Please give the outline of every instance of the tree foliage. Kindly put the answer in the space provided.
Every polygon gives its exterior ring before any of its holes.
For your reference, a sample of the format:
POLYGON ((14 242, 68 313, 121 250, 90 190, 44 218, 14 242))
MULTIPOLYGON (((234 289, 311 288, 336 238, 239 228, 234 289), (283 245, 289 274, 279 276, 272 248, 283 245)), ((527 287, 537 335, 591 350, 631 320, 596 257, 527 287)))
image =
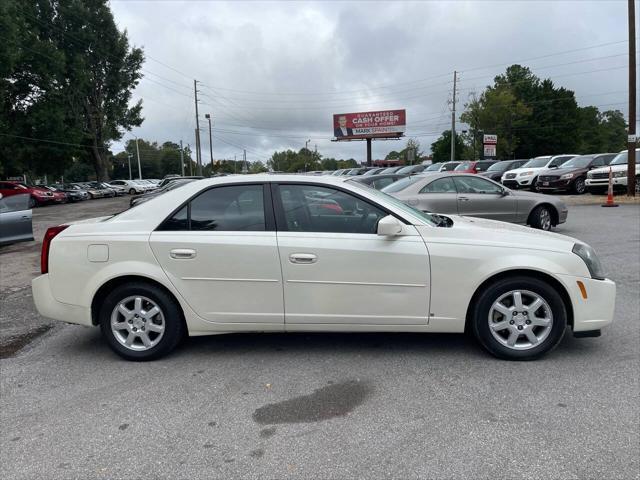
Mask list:
POLYGON ((32 0, 28 2, 5 0, 0 3, 0 25, 3 36, 0 49, 0 90, 2 105, 0 124, 4 133, 0 139, 0 156, 5 174, 26 171, 33 174, 60 174, 77 161, 89 162, 99 179, 109 179, 110 164, 108 147, 111 141, 121 139, 123 132, 141 124, 141 101, 130 107, 131 94, 141 77, 140 69, 143 62, 143 51, 138 48, 130 48, 126 33, 118 30, 107 0, 32 0))
MULTIPOLYGON (((445 130, 442 134, 431 146, 432 154, 434 163, 449 161, 451 154, 451 130, 445 130)), ((457 159, 462 158, 461 155, 466 147, 462 137, 457 134, 455 138, 456 156, 457 159)))
POLYGON ((501 75, 495 77, 493 85, 487 87, 479 97, 470 99, 460 120, 470 126, 469 138, 475 138, 481 148, 483 133, 498 135, 497 158, 530 158, 539 155, 565 153, 594 153, 621 150, 624 146, 626 125, 620 111, 601 112, 594 106, 578 107, 574 92, 563 87, 556 87, 550 79, 540 80, 529 68, 513 64, 501 75))

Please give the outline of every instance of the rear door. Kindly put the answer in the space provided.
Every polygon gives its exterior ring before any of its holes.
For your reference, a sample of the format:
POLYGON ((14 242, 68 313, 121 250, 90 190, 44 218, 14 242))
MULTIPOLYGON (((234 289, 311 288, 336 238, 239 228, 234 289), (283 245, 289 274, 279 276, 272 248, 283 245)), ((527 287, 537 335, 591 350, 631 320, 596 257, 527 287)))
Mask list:
POLYGON ((515 195, 502 195, 503 191, 501 187, 494 183, 481 177, 473 176, 455 176, 454 180, 458 194, 458 210, 460 215, 479 217, 509 222, 515 222, 517 213, 517 199, 515 195))
POLYGON ((422 188, 416 196, 415 200, 411 199, 408 203, 422 211, 427 212, 449 214, 458 214, 457 191, 452 177, 444 177, 435 180, 429 183, 422 188))
POLYGON ((282 329, 284 320, 282 280, 269 186, 257 183, 217 186, 206 189, 177 211, 151 235, 150 243, 155 256, 173 284, 196 313, 205 320, 218 323, 255 324, 261 328, 282 329))
POLYGON ((349 325, 426 325, 428 321, 429 289, 430 274, 428 253, 425 244, 415 227, 407 225, 408 235, 395 237, 380 236, 376 234, 378 221, 389 213, 374 204, 347 191, 324 185, 293 183, 275 185, 274 194, 278 225, 278 242, 284 283, 285 317, 287 328, 297 325, 317 325, 324 329, 349 325))
POLYGON ((29 241, 33 240, 32 221, 32 212, 28 207, 30 198, 30 194, 21 194, 0 198, 0 244, 5 244, 23 241, 29 241))

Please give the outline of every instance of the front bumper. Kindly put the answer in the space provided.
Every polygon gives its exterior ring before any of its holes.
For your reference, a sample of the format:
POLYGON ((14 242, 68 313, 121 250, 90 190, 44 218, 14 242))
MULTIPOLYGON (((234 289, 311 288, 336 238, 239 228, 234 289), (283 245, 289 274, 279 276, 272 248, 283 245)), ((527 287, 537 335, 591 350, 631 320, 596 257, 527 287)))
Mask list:
POLYGON ((567 190, 571 188, 572 184, 573 178, 571 179, 547 181, 544 182, 538 181, 536 185, 539 190, 547 190, 551 191, 558 190, 567 190))
POLYGON ((514 179, 506 179, 502 181, 502 184, 507 187, 512 189, 525 188, 530 188, 535 177, 529 176, 530 177, 525 177, 521 179, 518 178, 514 179))
POLYGON ((598 280, 567 275, 558 275, 558 277, 564 285, 570 296, 573 308, 573 332, 593 331, 598 330, 612 323, 614 317, 616 290, 616 286, 614 282, 608 279, 602 280, 598 280), (581 281, 585 288, 587 299, 583 298, 577 281, 581 281))
MULTIPOLYGON (((603 179, 591 179, 587 178, 585 182, 587 188, 592 187, 600 188, 604 188, 608 187, 609 182, 609 178, 603 179)), ((613 186, 626 187, 627 185, 627 177, 613 177, 612 182, 613 186)))
POLYGON ((90 307, 68 304, 57 301, 53 295, 51 289, 50 280, 48 274, 37 276, 32 282, 32 294, 36 308, 41 315, 48 318, 74 324, 92 326, 91 311, 90 307))

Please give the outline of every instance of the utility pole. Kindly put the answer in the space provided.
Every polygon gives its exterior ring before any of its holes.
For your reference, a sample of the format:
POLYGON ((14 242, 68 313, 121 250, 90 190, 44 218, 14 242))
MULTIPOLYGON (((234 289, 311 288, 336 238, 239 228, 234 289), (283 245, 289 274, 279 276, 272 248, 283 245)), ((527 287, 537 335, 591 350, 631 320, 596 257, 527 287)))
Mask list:
MULTIPOLYGON (((190 156, 189 161, 189 175, 192 176, 193 176, 193 160, 190 156)), ((191 154, 190 144, 188 144, 187 147, 191 154)))
POLYGON ((196 128, 196 154, 198 166, 198 175, 202 176, 202 168, 201 149, 200 138, 199 131, 200 133, 199 124, 198 99, 197 92, 198 94, 197 85, 198 81, 194 78, 194 92, 195 106, 196 128))
POLYGON ((635 0, 628 0, 629 60, 629 119, 628 142, 627 188, 627 195, 632 197, 635 196, 636 186, 636 147, 637 143, 636 132, 636 46, 635 23, 635 0))
POLYGON ((305 157, 304 170, 305 174, 307 170, 307 163, 309 150, 308 149, 308 144, 310 141, 310 139, 305 142, 305 157))
POLYGON ((139 176, 139 180, 142 180, 141 164, 140 159, 139 148, 138 143, 138 139, 136 136, 136 145, 137 157, 139 176))
POLYGON ((133 180, 132 179, 131 162, 132 154, 128 153, 127 155, 128 159, 128 164, 129 176, 129 180, 133 180))
POLYGON ((208 121, 209 131, 210 151, 211 171, 212 175, 213 174, 214 168, 214 163, 212 145, 212 140, 211 115, 209 114, 205 114, 205 117, 208 121))
POLYGON ((180 140, 180 150, 181 168, 181 176, 185 177, 184 176, 185 174, 184 167, 184 157, 183 142, 184 141, 180 140))
POLYGON ((246 150, 243 150, 243 160, 242 173, 244 174, 248 173, 248 167, 246 161, 246 150))
POLYGON ((456 98, 456 94, 457 72, 454 70, 453 92, 452 103, 452 116, 451 121, 452 119, 451 128, 451 149, 450 160, 455 162, 455 142, 456 138, 455 127, 456 98))
POLYGON ((237 172, 237 157, 238 156, 234 155, 234 174, 238 173, 237 172))

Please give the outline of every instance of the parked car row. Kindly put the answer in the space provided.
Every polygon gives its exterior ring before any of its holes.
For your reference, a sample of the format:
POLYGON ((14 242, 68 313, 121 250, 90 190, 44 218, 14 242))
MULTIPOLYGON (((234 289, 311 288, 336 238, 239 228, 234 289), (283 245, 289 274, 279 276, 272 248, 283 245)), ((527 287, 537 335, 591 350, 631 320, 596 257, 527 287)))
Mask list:
MULTIPOLYGON (((461 161, 440 162, 429 165, 396 166, 387 168, 365 167, 338 170, 330 172, 313 172, 319 174, 359 177, 379 177, 383 175, 427 175, 445 172, 478 174, 514 190, 524 189, 546 193, 563 191, 575 194, 582 194, 588 191, 592 193, 603 193, 607 190, 609 179, 609 166, 611 166, 614 189, 627 188, 627 150, 617 153, 600 153, 584 155, 568 154, 541 156, 530 159, 461 161)), ((391 183, 390 177, 376 181, 372 180, 363 182, 381 189, 391 183)), ((636 154, 636 177, 640 175, 640 155, 636 154)))
POLYGON ((90 182, 56 183, 49 185, 30 185, 15 181, 0 181, 0 193, 4 198, 22 194, 28 196, 28 204, 29 208, 58 203, 77 202, 85 200, 101 198, 111 198, 127 194, 144 194, 157 190, 160 180, 115 180, 111 182, 90 182))

